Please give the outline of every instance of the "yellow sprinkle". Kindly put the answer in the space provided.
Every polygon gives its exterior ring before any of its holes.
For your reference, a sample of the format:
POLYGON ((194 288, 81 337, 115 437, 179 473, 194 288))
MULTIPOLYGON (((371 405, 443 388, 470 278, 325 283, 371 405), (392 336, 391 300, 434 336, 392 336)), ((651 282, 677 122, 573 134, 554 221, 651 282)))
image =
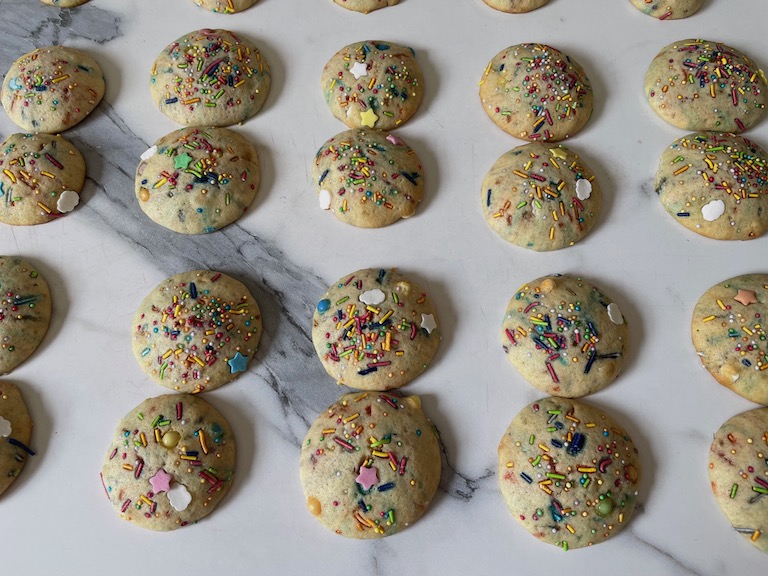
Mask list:
POLYGON ((543 444, 539 444, 538 447, 546 452, 549 452, 549 448, 545 445, 543 444))
POLYGON ((342 421, 345 423, 351 422, 359 417, 359 413, 355 413, 355 414, 349 416, 343 419, 342 421))
POLYGON ((203 367, 205 366, 205 362, 197 356, 192 356, 192 359, 201 366, 203 367))
POLYGON ((147 445, 146 437, 144 432, 141 432, 140 434, 140 438, 142 445, 142 446, 146 447, 147 445))
POLYGON ((374 456, 384 458, 389 458, 388 453, 374 450, 372 453, 374 456))
POLYGON ((45 171, 41 171, 40 174, 46 177, 53 179, 55 179, 55 177, 52 173, 45 171))
POLYGON ((569 524, 566 523, 565 525, 567 530, 571 533, 575 533, 575 529, 569 524))
POLYGON ((200 442, 201 448, 204 454, 208 454, 208 449, 206 444, 205 437, 203 429, 199 429, 198 432, 198 437, 200 442))
POLYGON ((716 316, 712 315, 704 318, 703 317, 703 322, 708 322, 716 318, 714 317, 716 316))
POLYGON ((726 308, 722 300, 718 299, 717 298, 716 302, 719 307, 723 310, 726 310, 726 308))
POLYGON ((51 209, 41 202, 38 202, 37 205, 43 210, 47 213, 49 214, 51 213, 51 209))
POLYGON ((689 169, 690 166, 689 165, 685 165, 677 170, 672 174, 677 175, 681 174, 689 169))
POLYGON ((3 173, 11 179, 12 183, 16 183, 16 178, 14 174, 9 170, 4 168, 3 173))

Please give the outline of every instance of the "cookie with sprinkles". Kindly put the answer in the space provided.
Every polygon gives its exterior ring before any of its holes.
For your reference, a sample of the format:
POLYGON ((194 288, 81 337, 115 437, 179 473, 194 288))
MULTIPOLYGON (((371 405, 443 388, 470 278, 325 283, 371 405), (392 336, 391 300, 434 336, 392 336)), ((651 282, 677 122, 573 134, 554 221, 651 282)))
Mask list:
POLYGON ((615 420, 601 410, 577 400, 550 397, 538 400, 527 406, 514 417, 501 440, 498 449, 498 475, 501 492, 511 513, 520 524, 538 539, 566 550, 598 544, 617 534, 626 527, 636 506, 642 466, 637 449, 629 436, 615 420))
POLYGON ((414 379, 426 369, 437 349, 441 336, 436 310, 426 292, 407 277, 394 270, 363 269, 341 278, 318 301, 313 318, 312 337, 315 349, 326 371, 340 384, 363 390, 387 390, 400 387, 414 379))
POLYGON ((652 61, 645 75, 644 86, 645 95, 652 109, 663 119, 674 126, 691 131, 710 131, 740 133, 751 127, 763 116, 768 98, 768 82, 762 70, 745 54, 723 43, 697 39, 685 39, 664 47, 652 61))
POLYGON ((194 3, 202 8, 216 13, 229 14, 240 12, 254 5, 259 0, 193 0, 194 3))
POLYGON ((704 0, 630 0, 631 3, 645 14, 661 20, 685 18, 694 14, 702 7, 704 0))
POLYGON ((338 219, 358 227, 373 228, 382 227, 413 215, 423 196, 424 181, 421 161, 413 149, 401 137, 375 130, 362 128, 343 132, 326 141, 316 154, 312 170, 321 208, 332 212, 338 219))
POLYGON ((34 225, 48 222, 70 212, 79 204, 81 191, 84 186, 86 169, 84 159, 75 146, 59 135, 18 133, 10 135, 0 146, 0 221, 13 225, 34 225))
POLYGON ((21 258, 13 256, 0 256, 0 374, 8 373, 32 355, 42 341, 48 329, 51 316, 51 297, 47 282, 31 264, 21 258))
POLYGON ((419 397, 365 392, 343 395, 313 423, 305 438, 300 454, 300 475, 308 509, 324 526, 343 536, 360 539, 382 538, 403 530, 423 516, 440 482, 441 464, 438 433, 423 411, 419 397))
POLYGON ((107 453, 101 474, 102 482, 108 498, 121 517, 143 528, 159 531, 169 531, 197 522, 212 512, 225 496, 232 484, 236 461, 236 443, 231 427, 223 415, 213 406, 198 396, 187 394, 171 394, 145 400, 125 416, 119 423, 107 453))
POLYGON ((598 217, 601 205, 601 191, 592 171, 577 154, 562 146, 534 142, 525 144, 507 152, 495 162, 485 177, 481 187, 481 198, 485 217, 491 229, 508 242, 538 251, 550 251, 572 246, 591 231, 598 217))
POLYGON ((335 3, 349 10, 366 14, 379 9, 398 4, 399 0, 334 0, 335 3))
POLYGON ((69 8, 78 6, 88 1, 89 0, 40 0, 45 4, 58 7, 65 8, 69 8))
POLYGON ((190 126, 230 126, 244 121, 256 115, 262 107, 269 92, 271 77, 269 65, 254 44, 227 30, 215 29, 201 29, 182 36, 167 46, 157 58, 152 67, 150 86, 151 95, 161 112, 179 124, 190 126))
POLYGON ((628 344, 628 327, 618 305, 598 288, 582 278, 566 275, 552 275, 536 279, 522 286, 510 300, 503 319, 501 331, 502 346, 509 361, 531 385, 549 394, 572 398, 584 396, 603 389, 617 377, 623 366, 628 344))
POLYGON ((542 44, 525 43, 509 47, 501 51, 488 63, 481 79, 479 93, 483 108, 492 121, 504 131, 520 139, 532 141, 559 141, 569 137, 581 130, 591 115, 593 104, 592 87, 582 67, 571 57, 550 46, 542 44))
POLYGON ((333 115, 351 128, 369 127, 379 130, 392 130, 407 121, 417 110, 423 97, 424 79, 413 49, 385 41, 363 41, 346 46, 337 52, 324 66, 321 77, 321 84, 324 97, 333 115))
POLYGON ((154 222, 177 232, 187 234, 199 234, 213 232, 234 222, 248 209, 257 193, 260 181, 260 170, 257 151, 251 143, 239 134, 226 128, 192 127, 175 131, 161 138, 144 154, 136 172, 135 191, 140 207, 154 222))
POLYGON ((549 0, 483 0, 487 5, 499 11, 510 13, 523 13, 531 11, 543 6, 548 3, 549 0))
POLYGON ((180 392, 196 393, 217 388, 235 379, 245 372, 256 354, 262 333, 262 325, 259 306, 249 291, 242 283, 227 275, 215 271, 197 270, 171 276, 156 286, 141 304, 134 318, 133 351, 139 366, 158 384, 180 392))
POLYGON ((64 131, 76 125, 92 112, 102 99, 105 91, 105 80, 99 64, 90 56, 79 50, 60 46, 50 46, 36 49, 15 61, 5 76, 0 93, 0 101, 11 120, 27 132, 36 132, 56 133, 64 131))
POLYGON ((768 228, 768 157, 763 149, 753 142, 737 135, 706 132, 700 132, 687 135, 673 142, 661 156, 655 182, 655 188, 663 206, 674 219, 687 228, 706 237, 722 240, 749 240, 761 236, 768 228))
POLYGON ((768 408, 757 408, 737 415, 726 421, 715 434, 710 448, 709 461, 709 472, 711 487, 715 499, 735 531, 763 552, 768 552, 768 408))
POLYGON ((747 274, 725 280, 708 289, 697 302, 692 315, 692 338, 695 349, 703 365, 719 383, 753 402, 768 405, 768 342, 764 325, 764 318, 768 318, 768 274, 747 274))
POLYGON ((33 424, 26 405, 17 387, 10 382, 0 381, 0 495, 2 495, 20 474, 28 458, 36 454, 29 446, 33 424))

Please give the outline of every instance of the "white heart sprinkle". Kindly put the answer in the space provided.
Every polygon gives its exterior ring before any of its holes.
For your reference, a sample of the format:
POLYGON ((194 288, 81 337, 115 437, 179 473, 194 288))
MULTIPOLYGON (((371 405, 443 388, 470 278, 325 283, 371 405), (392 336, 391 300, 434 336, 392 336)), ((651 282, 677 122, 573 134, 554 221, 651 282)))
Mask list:
POLYGON ((576 182, 576 193, 579 200, 585 200, 590 198, 592 191, 592 186, 590 181, 586 179, 578 179, 576 182))
POLYGON ((713 200, 708 203, 701 208, 702 215, 704 219, 709 222, 715 221, 721 217, 725 211, 725 205, 722 200, 716 199, 718 200, 713 200))
POLYGON ((379 289, 373 289, 368 291, 367 291, 360 294, 359 299, 361 301, 367 305, 376 305, 382 303, 386 298, 385 293, 379 289))
POLYGON ((327 190, 324 189, 320 191, 319 198, 319 202, 321 209, 325 210, 329 210, 331 206, 331 193, 327 190))
POLYGON ((611 322, 617 325, 620 325, 624 323, 624 320, 621 311, 616 303, 610 303, 607 308, 608 315, 611 322))
POLYGON ((67 213, 72 211, 80 202, 80 198, 78 193, 70 190, 65 190, 60 196, 57 202, 57 210, 61 213, 67 213))
POLYGON ((158 149, 156 145, 154 145, 148 149, 143 153, 142 153, 140 157, 142 161, 146 161, 150 158, 156 153, 158 149))
POLYGON ((11 423, 7 420, 0 416, 0 437, 9 437, 12 431, 11 423))
POLYGON ((167 493, 168 498, 171 505, 175 510, 180 512, 185 510, 191 502, 192 496, 184 485, 176 482, 173 486, 167 493))

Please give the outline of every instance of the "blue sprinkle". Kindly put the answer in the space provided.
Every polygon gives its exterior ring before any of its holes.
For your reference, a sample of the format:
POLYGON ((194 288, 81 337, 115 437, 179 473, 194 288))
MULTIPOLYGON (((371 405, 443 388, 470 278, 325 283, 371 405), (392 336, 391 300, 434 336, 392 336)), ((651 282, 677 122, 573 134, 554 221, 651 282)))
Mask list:
POLYGON ((380 492, 384 492, 392 489, 396 487, 394 482, 389 482, 378 487, 378 491, 380 492))
POLYGON ((676 215, 679 217, 689 217, 690 215, 690 213, 688 212, 678 212, 676 215))
POLYGON ((377 371, 377 367, 373 366, 375 367, 368 368, 358 371, 358 375, 366 375, 370 373, 375 372, 377 371))
POLYGON ((330 309, 331 305, 331 301, 328 299, 323 299, 318 302, 317 307, 317 311, 322 314, 326 312, 330 309))
POLYGON ((376 46, 376 48, 380 50, 389 50, 390 48, 390 46, 386 44, 382 43, 378 43, 374 45, 376 46))
POLYGON ((557 448, 562 448, 563 444, 561 441, 554 439, 552 439, 551 442, 552 446, 553 446, 557 448))
POLYGON ((178 98, 177 97, 173 97, 165 100, 165 104, 172 104, 178 102, 178 98))
POLYGON ((490 189, 488 189, 487 194, 487 199, 486 201, 487 207, 490 207, 491 203, 491 198, 492 190, 490 189))
POLYGON ((751 366, 751 362, 747 359, 743 359, 742 362, 745 366, 749 367, 751 366))
POLYGON ((521 473, 521 478, 527 482, 527 483, 531 484, 533 480, 532 479, 532 478, 525 473, 521 473))
POLYGON ((576 433, 572 438, 571 442, 567 450, 570 455, 575 455, 582 451, 584 447, 586 439, 582 433, 576 433))
POLYGON ((322 183, 325 179, 327 176, 329 172, 329 169, 326 169, 322 174, 318 182, 318 185, 322 183))
POLYGON ((19 447, 30 455, 34 456, 35 452, 21 442, 13 438, 9 437, 8 436, 7 441, 7 442, 12 445, 19 447))
POLYGON ((196 285, 193 281, 193 283, 190 283, 190 294, 193 299, 196 299, 198 294, 197 291, 196 285))

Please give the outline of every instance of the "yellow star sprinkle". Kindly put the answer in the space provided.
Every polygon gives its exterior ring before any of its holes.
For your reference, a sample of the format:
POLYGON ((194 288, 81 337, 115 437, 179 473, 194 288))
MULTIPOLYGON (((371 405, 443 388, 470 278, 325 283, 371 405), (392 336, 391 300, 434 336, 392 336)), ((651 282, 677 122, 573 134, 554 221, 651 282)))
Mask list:
POLYGON ((550 151, 551 155, 556 158, 563 159, 563 160, 567 159, 567 155, 565 151, 558 147, 556 148, 552 148, 550 151))
POLYGON ((360 113, 362 125, 372 128, 376 125, 375 124, 379 118, 372 109, 368 108, 365 112, 360 113))

